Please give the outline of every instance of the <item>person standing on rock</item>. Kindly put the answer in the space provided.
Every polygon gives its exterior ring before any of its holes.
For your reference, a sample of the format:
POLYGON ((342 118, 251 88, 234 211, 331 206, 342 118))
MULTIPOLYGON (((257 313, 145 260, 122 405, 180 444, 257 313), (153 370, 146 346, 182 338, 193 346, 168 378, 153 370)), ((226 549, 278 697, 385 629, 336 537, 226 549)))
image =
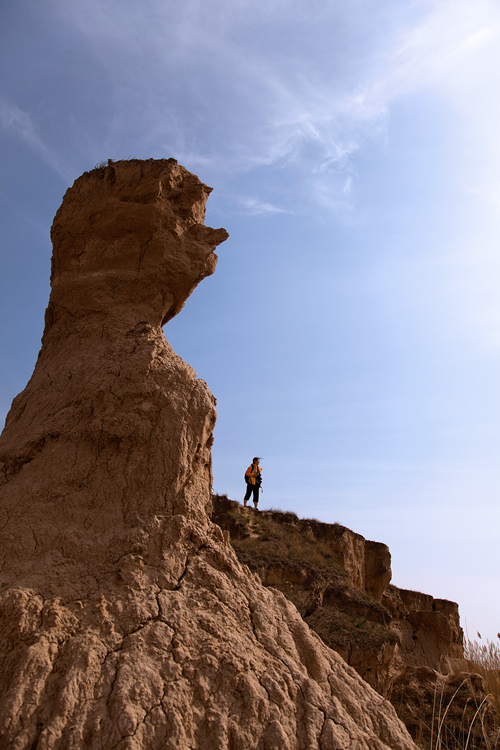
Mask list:
POLYGON ((259 492, 262 483, 261 468, 259 465, 259 457, 254 457, 251 464, 245 472, 245 481, 247 484, 247 489, 244 498, 244 507, 247 507, 247 503, 253 492, 253 498, 254 508, 258 510, 259 492))

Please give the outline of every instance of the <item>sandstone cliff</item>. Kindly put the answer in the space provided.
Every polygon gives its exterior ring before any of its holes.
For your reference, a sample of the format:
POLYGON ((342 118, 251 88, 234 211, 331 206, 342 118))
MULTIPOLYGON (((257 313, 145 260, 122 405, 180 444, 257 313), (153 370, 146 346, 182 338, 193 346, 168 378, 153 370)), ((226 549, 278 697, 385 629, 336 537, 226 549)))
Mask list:
POLYGON ((11 750, 88 749, 138 750, 320 748, 324 750, 409 750, 415 746, 392 708, 305 624, 294 605, 241 564, 220 530, 210 521, 211 449, 216 403, 205 383, 171 350, 160 327, 177 314, 196 285, 215 269, 214 249, 228 233, 203 226, 204 208, 209 189, 172 159, 109 163, 80 177, 67 193, 53 223, 52 288, 40 354, 31 381, 13 403, 0 444, 0 747, 11 750))
POLYGON ((484 738, 498 735, 498 722, 493 704, 485 701, 478 722, 476 712, 485 695, 480 676, 463 674, 463 637, 457 604, 420 593, 397 588, 391 584, 391 557, 387 545, 366 540, 360 535, 339 524, 326 524, 313 519, 299 519, 294 513, 275 511, 255 512, 224 496, 214 496, 213 520, 228 532, 239 559, 258 574, 264 585, 278 589, 295 604, 303 618, 316 633, 382 695, 390 699, 399 715, 421 747, 435 747, 440 718, 436 703, 448 706, 445 727, 441 729, 441 739, 448 748, 464 748, 469 727, 474 748, 497 747, 484 738))

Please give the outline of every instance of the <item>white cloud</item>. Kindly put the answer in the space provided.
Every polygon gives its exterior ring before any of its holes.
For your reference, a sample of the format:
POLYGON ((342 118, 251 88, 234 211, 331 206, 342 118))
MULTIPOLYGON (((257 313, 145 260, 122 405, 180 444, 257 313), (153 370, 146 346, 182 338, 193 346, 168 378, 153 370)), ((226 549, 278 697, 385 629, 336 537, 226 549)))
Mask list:
POLYGON ((243 213, 254 216, 273 215, 279 213, 292 213, 271 203, 263 201, 257 198, 249 198, 239 197, 237 200, 242 207, 243 213))
POLYGON ((66 166, 62 164, 60 158, 56 152, 51 149, 43 142, 36 129, 29 114, 19 108, 16 104, 9 102, 4 99, 0 99, 0 125, 6 130, 11 132, 23 141, 48 164, 57 173, 63 178, 65 182, 72 182, 74 176, 66 166))
MULTIPOLYGON (((61 19, 71 32, 84 39, 88 52, 98 59, 114 88, 113 115, 107 140, 118 148, 133 137, 139 142, 136 151, 158 152, 161 143, 167 153, 192 166, 213 166, 231 177, 266 168, 268 177, 263 186, 285 169, 301 204, 307 195, 315 196, 330 210, 354 199, 356 183, 355 159, 362 149, 371 148, 376 138, 383 144, 386 126, 394 101, 422 89, 433 88, 455 105, 465 93, 454 94, 466 77, 477 90, 478 78, 490 74, 477 61, 499 36, 500 11, 494 0, 435 0, 421 4, 404 3, 401 13, 388 2, 376 11, 364 0, 341 7, 331 4, 278 0, 257 3, 216 0, 208 6, 199 0, 174 3, 146 0, 140 7, 128 0, 80 3, 59 0, 56 6, 61 19)), ((497 51, 491 53, 500 69, 497 51)))
POLYGON ((480 54, 484 48, 500 31, 500 9, 489 0, 480 0, 473 4, 460 0, 440 0, 433 4, 431 11, 422 22, 415 27, 404 31, 400 38, 395 40, 392 48, 379 61, 377 73, 361 95, 354 98, 353 102, 369 115, 375 111, 385 109, 395 97, 410 93, 423 87, 434 86, 447 89, 456 79, 463 69, 474 65, 473 55, 480 54))

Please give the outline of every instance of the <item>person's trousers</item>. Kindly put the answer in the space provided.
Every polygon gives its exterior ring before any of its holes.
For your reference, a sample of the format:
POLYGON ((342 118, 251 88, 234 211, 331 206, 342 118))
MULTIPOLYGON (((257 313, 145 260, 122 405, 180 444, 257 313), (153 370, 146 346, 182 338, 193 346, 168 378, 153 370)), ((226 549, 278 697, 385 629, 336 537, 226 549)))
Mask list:
POLYGON ((258 505, 259 497, 259 486, 257 485, 248 484, 244 499, 245 506, 253 493, 253 501, 254 505, 258 505))

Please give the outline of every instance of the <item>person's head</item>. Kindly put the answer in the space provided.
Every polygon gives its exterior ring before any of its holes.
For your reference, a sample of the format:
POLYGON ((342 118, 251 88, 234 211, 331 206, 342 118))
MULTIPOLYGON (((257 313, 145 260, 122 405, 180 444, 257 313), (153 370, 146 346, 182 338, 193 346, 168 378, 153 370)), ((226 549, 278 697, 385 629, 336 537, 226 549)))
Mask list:
POLYGON ((254 457, 252 461, 253 464, 257 464, 258 465, 260 459, 258 458, 260 457, 254 457))

